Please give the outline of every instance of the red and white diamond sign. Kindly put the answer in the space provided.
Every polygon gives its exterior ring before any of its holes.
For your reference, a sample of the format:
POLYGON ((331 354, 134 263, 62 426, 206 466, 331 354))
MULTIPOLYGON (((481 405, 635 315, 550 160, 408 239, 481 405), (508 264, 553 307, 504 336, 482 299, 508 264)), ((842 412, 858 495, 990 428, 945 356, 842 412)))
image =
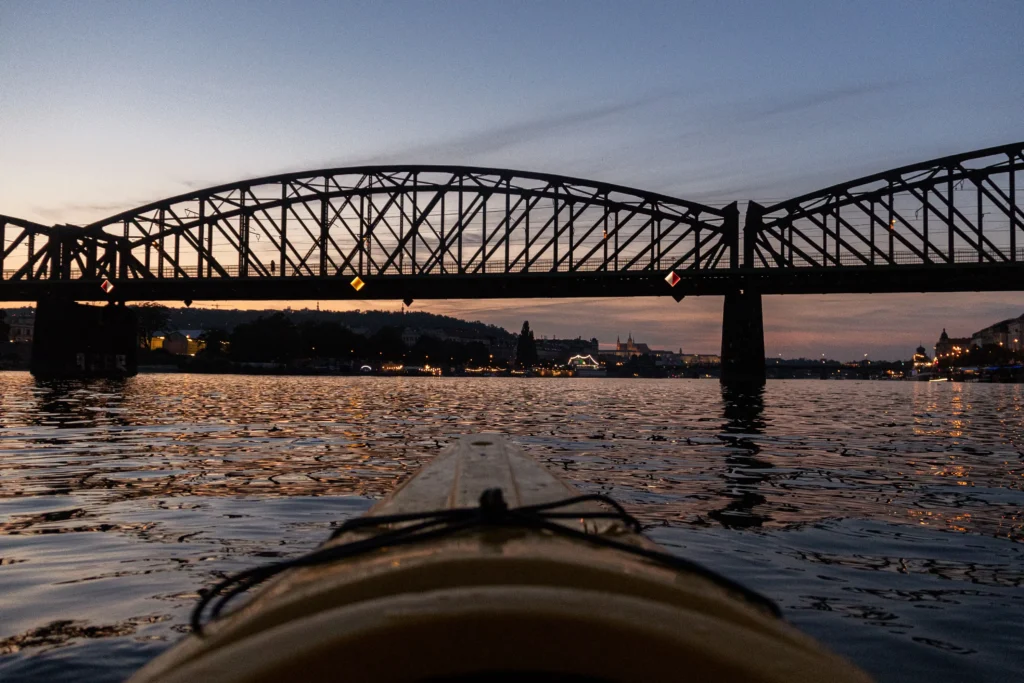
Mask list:
POLYGON ((110 280, 105 279, 100 286, 104 293, 109 294, 114 290, 114 284, 109 281, 110 280))
POLYGON ((665 281, 672 287, 676 286, 681 280, 680 276, 674 271, 670 271, 666 277, 665 276, 665 281))

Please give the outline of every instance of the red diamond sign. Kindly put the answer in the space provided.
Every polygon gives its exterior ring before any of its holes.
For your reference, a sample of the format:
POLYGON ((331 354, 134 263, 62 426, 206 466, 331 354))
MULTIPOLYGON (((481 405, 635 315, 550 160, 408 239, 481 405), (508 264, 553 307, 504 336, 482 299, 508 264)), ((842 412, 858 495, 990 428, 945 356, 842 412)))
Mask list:
POLYGON ((666 277, 665 276, 665 281, 672 287, 676 286, 681 280, 680 276, 674 271, 670 271, 666 277))
POLYGON ((114 284, 109 281, 110 280, 105 279, 100 286, 104 293, 109 294, 114 290, 114 284))

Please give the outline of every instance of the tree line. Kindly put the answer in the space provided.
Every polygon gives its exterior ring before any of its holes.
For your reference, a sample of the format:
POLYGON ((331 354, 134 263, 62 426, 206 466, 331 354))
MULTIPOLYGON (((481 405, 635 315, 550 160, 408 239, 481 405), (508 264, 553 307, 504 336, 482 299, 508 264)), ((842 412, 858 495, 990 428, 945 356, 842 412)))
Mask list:
POLYGON ((281 312, 236 326, 230 333, 220 330, 209 330, 203 336, 206 346, 203 353, 206 357, 225 355, 232 361, 286 363, 299 359, 330 359, 347 361, 362 360, 382 362, 400 362, 416 364, 485 365, 490 361, 490 349, 482 342, 463 343, 422 335, 412 347, 407 347, 403 340, 401 327, 385 326, 368 336, 361 335, 334 321, 303 321, 297 324, 281 312))
MULTIPOLYGON (((299 359, 405 363, 409 364, 455 366, 490 366, 496 364, 487 344, 479 341, 464 343, 453 340, 443 340, 430 335, 421 335, 411 347, 403 341, 403 327, 385 324, 370 335, 360 335, 334 319, 320 320, 299 317, 298 321, 283 311, 238 324, 230 331, 220 328, 207 329, 200 339, 205 346, 197 355, 198 360, 288 364, 299 359)), ((154 335, 168 327, 171 310, 159 304, 148 303, 132 307, 136 311, 140 340, 145 348, 150 348, 154 335)), ((537 361, 535 338, 526 321, 516 345, 516 364, 521 367, 532 367, 537 361)))

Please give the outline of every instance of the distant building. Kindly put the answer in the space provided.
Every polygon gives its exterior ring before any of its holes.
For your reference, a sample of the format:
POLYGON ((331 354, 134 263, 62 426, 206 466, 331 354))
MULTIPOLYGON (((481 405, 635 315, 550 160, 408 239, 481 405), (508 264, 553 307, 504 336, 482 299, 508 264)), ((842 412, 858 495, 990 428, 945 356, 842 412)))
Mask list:
POLYGON ((7 316, 6 321, 9 326, 8 341, 16 343, 27 343, 32 342, 34 333, 35 321, 35 310, 26 313, 22 312, 11 314, 7 316))
POLYGON ((684 365, 720 365, 721 359, 719 355, 715 354, 682 354, 681 359, 684 365))
POLYGON ((409 347, 414 346, 420 337, 422 333, 416 328, 407 327, 402 329, 402 340, 405 345, 409 347))
POLYGON ((961 354, 970 348, 971 344, 971 337, 950 337, 944 328, 939 339, 934 348, 935 352, 935 357, 940 359, 954 357, 961 354))
POLYGON ((684 354, 681 349, 676 351, 661 349, 651 349, 648 344, 635 341, 630 333, 626 342, 622 342, 620 338, 617 338, 614 350, 602 351, 600 355, 611 362, 615 361, 619 365, 633 357, 647 355, 653 358, 657 367, 680 367, 688 365, 716 365, 720 363, 719 355, 707 354, 684 354))
POLYGON ((1024 346, 1024 315, 1008 322, 1008 333, 1007 346, 1014 351, 1020 351, 1024 346))
POLYGON ((586 340, 579 337, 575 339, 550 339, 544 338, 535 340, 538 359, 542 361, 550 361, 558 363, 565 363, 573 356, 597 355, 599 346, 597 338, 586 340))
POLYGON ((912 375, 919 375, 932 372, 934 368, 933 367, 932 359, 927 355, 925 347, 920 345, 913 356, 912 361, 913 368, 912 375))
POLYGON ((1020 350, 1024 343, 1024 315, 1019 317, 1001 321, 975 332, 970 339, 970 344, 981 347, 988 346, 1002 346, 1012 350, 1020 350))
POLYGON ((199 339, 203 335, 204 330, 176 330, 160 335, 154 335, 151 346, 153 350, 161 348, 173 355, 194 355, 205 346, 199 339))
POLYGON ((635 343, 630 332, 626 343, 621 342, 619 337, 616 341, 616 349, 610 354, 618 357, 627 359, 634 356, 638 356, 651 353, 649 346, 645 343, 635 343))
POLYGON ((402 339, 405 346, 413 347, 421 337, 428 336, 443 341, 448 341, 462 344, 481 343, 490 348, 495 341, 493 337, 476 334, 474 332, 451 328, 429 328, 423 329, 407 327, 402 330, 402 339))

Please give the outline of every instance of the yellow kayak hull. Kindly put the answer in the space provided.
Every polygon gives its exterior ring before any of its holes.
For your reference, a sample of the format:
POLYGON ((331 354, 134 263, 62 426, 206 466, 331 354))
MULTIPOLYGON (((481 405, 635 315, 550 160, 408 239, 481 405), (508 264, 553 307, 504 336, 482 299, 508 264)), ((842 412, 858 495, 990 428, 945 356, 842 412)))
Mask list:
MULTIPOLYGON (((513 528, 485 528, 460 532, 434 541, 392 547, 332 563, 288 570, 259 591, 245 606, 207 626, 202 637, 191 636, 146 666, 131 680, 135 683, 305 681, 354 680, 380 682, 500 680, 631 681, 864 682, 870 677, 774 616, 714 581, 633 554, 542 531, 513 528)), ((501 488, 510 507, 558 501, 579 493, 496 434, 465 436, 369 512, 375 516, 475 506, 484 489, 501 488)), ((657 549, 656 545, 614 521, 582 519, 564 524, 640 548, 657 549)), ((347 533, 329 544, 339 545, 373 535, 364 531, 347 533)), ((592 510, 592 504, 580 504, 575 510, 592 510)))

